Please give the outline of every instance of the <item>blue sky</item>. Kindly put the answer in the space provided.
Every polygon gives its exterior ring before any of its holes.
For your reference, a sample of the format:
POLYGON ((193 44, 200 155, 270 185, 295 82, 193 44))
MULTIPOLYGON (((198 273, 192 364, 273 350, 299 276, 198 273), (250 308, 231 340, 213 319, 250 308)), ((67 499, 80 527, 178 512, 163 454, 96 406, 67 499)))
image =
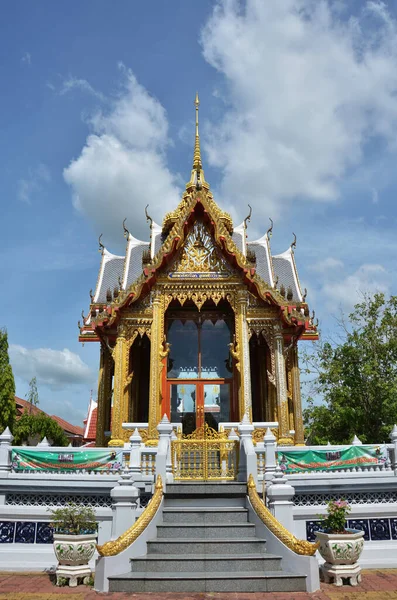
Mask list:
POLYGON ((148 239, 143 207, 148 203, 154 220, 161 222, 164 212, 174 207, 190 174, 194 129, 194 94, 200 91, 200 123, 205 173, 220 204, 232 213, 236 225, 246 216, 248 202, 254 209, 250 238, 255 239, 267 229, 269 215, 274 219, 273 254, 287 250, 294 230, 298 239, 296 258, 302 283, 324 331, 333 331, 333 314, 350 310, 362 291, 396 293, 397 89, 397 2, 330 0, 268 0, 204 2, 177 0, 59 2, 43 1, 5 3, 0 26, 0 69, 2 85, 0 100, 1 245, 0 250, 0 325, 7 327, 18 396, 24 397, 29 379, 37 374, 41 408, 80 424, 85 416, 91 388, 95 393, 98 361, 98 345, 79 345, 77 324, 82 308, 87 312, 90 287, 94 289, 100 260, 97 239, 100 232, 109 251, 123 252, 122 219, 127 216, 127 225, 135 237, 148 239))

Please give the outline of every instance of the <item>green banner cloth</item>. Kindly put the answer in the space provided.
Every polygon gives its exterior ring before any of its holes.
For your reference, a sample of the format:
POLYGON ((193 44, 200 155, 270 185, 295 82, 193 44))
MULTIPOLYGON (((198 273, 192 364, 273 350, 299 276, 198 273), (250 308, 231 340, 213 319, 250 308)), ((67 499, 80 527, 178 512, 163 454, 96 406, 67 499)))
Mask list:
POLYGON ((333 470, 350 469, 357 467, 365 467, 381 465, 385 463, 387 459, 387 449, 385 445, 375 447, 373 446, 352 446, 336 450, 332 449, 317 450, 285 451, 281 451, 277 452, 279 464, 282 470, 289 473, 308 471, 333 470))
POLYGON ((12 450, 12 466, 15 471, 31 471, 35 470, 58 471, 79 471, 83 470, 92 471, 99 471, 120 470, 123 466, 123 450, 111 451, 113 450, 83 450, 85 449, 70 451, 66 447, 64 451, 45 451, 23 448, 16 450, 12 450))

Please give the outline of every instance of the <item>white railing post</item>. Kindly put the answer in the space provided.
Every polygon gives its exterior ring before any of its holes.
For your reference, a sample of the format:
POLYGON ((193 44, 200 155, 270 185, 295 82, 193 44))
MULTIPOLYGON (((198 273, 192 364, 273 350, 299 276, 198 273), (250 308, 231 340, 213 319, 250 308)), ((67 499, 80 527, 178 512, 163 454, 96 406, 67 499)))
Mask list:
POLYGON ((136 517, 136 513, 139 495, 139 490, 133 485, 133 481, 130 474, 127 470, 121 477, 118 482, 118 485, 112 489, 110 493, 112 500, 112 527, 111 538, 112 540, 116 539, 130 527, 135 521, 136 517))
POLYGON ((254 426, 250 421, 246 413, 238 427, 238 431, 240 435, 240 450, 238 474, 237 481, 247 482, 250 474, 252 474, 256 485, 258 481, 257 464, 257 458, 252 439, 252 433, 254 430, 254 426))
POLYGON ((141 466, 141 447, 142 439, 137 428, 136 427, 129 439, 130 443, 130 456, 129 471, 131 475, 133 481, 138 481, 142 480, 143 476, 141 466))
POLYGON ((277 466, 272 481, 272 485, 268 486, 267 491, 268 505, 269 509, 272 513, 288 531, 294 533, 293 508, 293 504, 292 499, 296 493, 294 487, 289 484, 287 478, 283 473, 279 466, 277 466))
POLYGON ((355 446, 362 445, 362 444, 361 440, 356 436, 358 435, 354 435, 354 437, 351 443, 351 445, 355 446))
POLYGON ((0 474, 4 477, 6 473, 11 472, 11 445, 14 438, 9 428, 7 427, 0 436, 0 474))
POLYGON ((42 440, 37 445, 37 447, 50 447, 50 444, 46 436, 44 436, 42 440))
POLYGON ((393 462, 392 466, 394 470, 395 475, 397 475, 397 425, 395 424, 390 435, 390 438, 393 445, 393 462))
POLYGON ((165 413, 157 428, 158 433, 159 431, 159 440, 156 458, 156 481, 158 476, 160 474, 164 483, 171 482, 172 476, 170 446, 172 430, 172 426, 167 416, 165 413))
POLYGON ((264 479, 267 484, 271 483, 275 473, 277 467, 276 452, 276 437, 268 426, 264 437, 265 459, 265 468, 264 479))

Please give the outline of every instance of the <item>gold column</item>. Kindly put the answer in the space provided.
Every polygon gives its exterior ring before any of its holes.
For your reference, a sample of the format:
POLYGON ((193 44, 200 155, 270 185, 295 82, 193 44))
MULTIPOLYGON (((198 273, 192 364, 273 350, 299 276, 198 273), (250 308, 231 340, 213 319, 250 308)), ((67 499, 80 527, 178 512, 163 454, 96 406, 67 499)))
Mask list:
POLYGON ((238 354, 238 361, 236 365, 240 375, 239 380, 239 420, 241 421, 246 413, 252 422, 252 407, 251 382, 249 344, 249 334, 246 314, 248 301, 247 294, 244 290, 237 293, 236 312, 236 351, 238 354))
POLYGON ((108 446, 124 446, 122 423, 127 418, 126 409, 126 387, 125 383, 128 367, 128 357, 127 344, 124 327, 122 325, 118 330, 118 335, 115 347, 113 351, 114 367, 114 393, 113 400, 111 437, 108 446))
POLYGON ((276 325, 274 331, 275 358, 277 405, 277 414, 279 426, 279 434, 278 445, 293 445, 294 442, 289 432, 288 404, 286 371, 284 355, 284 340, 279 325, 276 325))
POLYGON ((161 295, 158 293, 153 296, 153 318, 151 328, 150 369, 149 396, 148 439, 151 440, 158 438, 157 426, 161 419, 160 411, 161 393, 161 378, 163 342, 164 330, 164 315, 163 300, 161 295))
POLYGON ((297 445, 304 445, 304 427, 303 423, 301 399, 300 378, 300 374, 298 358, 298 347, 296 342, 291 349, 291 364, 292 386, 293 407, 294 413, 295 443, 297 445))

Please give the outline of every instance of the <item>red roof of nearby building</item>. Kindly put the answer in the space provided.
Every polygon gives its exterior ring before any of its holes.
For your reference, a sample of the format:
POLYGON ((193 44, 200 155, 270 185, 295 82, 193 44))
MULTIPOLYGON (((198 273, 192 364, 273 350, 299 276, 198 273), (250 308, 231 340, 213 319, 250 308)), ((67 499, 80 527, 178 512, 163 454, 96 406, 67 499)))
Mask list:
POLYGON ((51 415, 51 418, 57 422, 62 428, 64 431, 75 435, 83 436, 84 434, 84 428, 82 427, 71 424, 65 420, 55 415, 51 415))
POLYGON ((33 404, 27 401, 16 396, 15 397, 16 406, 17 412, 17 416, 21 416, 24 411, 26 410, 31 414, 37 414, 41 413, 46 414, 46 413, 33 404))
POLYGON ((48 416, 52 419, 58 423, 68 437, 83 437, 84 433, 84 428, 74 425, 59 417, 55 415, 50 415, 36 406, 25 400, 15 396, 15 400, 17 412, 17 417, 19 417, 26 411, 31 414, 35 415, 39 414, 43 414, 48 416))
POLYGON ((84 440, 88 442, 89 441, 95 441, 96 439, 97 412, 97 403, 91 399, 88 412, 87 418, 85 421, 86 426, 85 427, 84 436, 84 440))
MULTIPOLYGON (((88 443, 89 442, 96 442, 97 414, 97 402, 91 398, 88 411, 87 417, 84 421, 85 426, 84 435, 84 441, 88 443)), ((112 410, 111 408, 110 417, 110 421, 112 421, 112 410)), ((86 446, 89 444, 85 444, 86 446)), ((111 423, 110 428, 111 430, 111 423)))

